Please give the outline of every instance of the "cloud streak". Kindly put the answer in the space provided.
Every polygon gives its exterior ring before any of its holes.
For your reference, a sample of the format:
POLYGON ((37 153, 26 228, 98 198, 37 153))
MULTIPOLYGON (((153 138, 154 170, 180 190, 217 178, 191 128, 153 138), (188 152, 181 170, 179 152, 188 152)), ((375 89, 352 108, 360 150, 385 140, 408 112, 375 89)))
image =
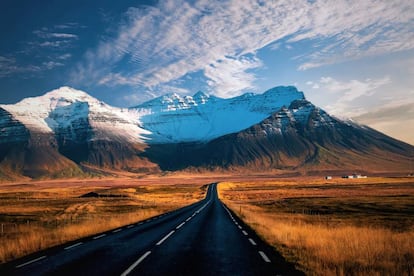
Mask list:
POLYGON ((325 109, 329 112, 338 116, 345 117, 353 117, 365 112, 360 106, 362 105, 357 103, 359 102, 363 103, 362 97, 367 97, 372 96, 377 92, 379 88, 391 83, 391 79, 389 77, 385 77, 378 79, 353 80, 347 81, 340 81, 330 77, 322 77, 318 82, 308 82, 306 83, 314 89, 318 89, 324 93, 331 94, 335 98, 335 102, 326 106, 325 109))
MULTIPOLYGON (((283 42, 287 45, 306 41, 312 44, 309 53, 299 58, 299 70, 305 70, 350 59, 410 49, 414 49, 414 7, 409 0, 388 1, 384 0, 339 0, 317 1, 294 0, 268 1, 239 0, 219 1, 201 0, 189 2, 182 0, 165 0, 154 7, 138 8, 129 8, 115 36, 99 43, 96 49, 91 50, 86 53, 84 62, 80 63, 72 75, 74 80, 95 82, 101 85, 119 85, 140 86, 151 89, 161 85, 166 85, 188 74, 202 71, 212 92, 223 97, 236 95, 246 89, 253 89, 256 78, 251 69, 259 68, 262 64, 257 55, 258 51, 271 44, 283 42)), ((276 51, 275 46, 270 46, 276 51)))
POLYGON ((11 75, 23 73, 25 74, 39 72, 42 70, 42 67, 34 65, 21 65, 17 63, 16 59, 12 57, 8 57, 0 56, 0 78, 8 77, 11 75))

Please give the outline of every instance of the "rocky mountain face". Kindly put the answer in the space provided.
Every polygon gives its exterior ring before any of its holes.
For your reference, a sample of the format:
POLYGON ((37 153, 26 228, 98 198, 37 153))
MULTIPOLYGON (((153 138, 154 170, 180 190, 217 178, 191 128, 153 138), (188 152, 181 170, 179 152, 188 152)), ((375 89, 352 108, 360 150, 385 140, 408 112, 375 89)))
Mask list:
POLYGON ((59 177, 82 175, 86 167, 92 167, 133 171, 137 172, 158 171, 158 166, 138 155, 147 147, 141 135, 149 132, 140 128, 137 113, 129 110, 111 107, 81 91, 67 87, 63 87, 39 97, 26 99, 14 105, 0 105, 0 172, 4 177, 16 175, 23 175, 31 177, 54 176, 59 177))
POLYGON ((212 169, 221 168, 243 171, 247 168, 251 171, 267 171, 277 169, 304 171, 308 173, 317 173, 322 171, 355 172, 374 171, 378 172, 393 171, 407 171, 411 156, 414 151, 414 147, 385 135, 368 127, 359 125, 351 121, 342 121, 331 116, 305 99, 293 100, 288 107, 284 107, 259 123, 239 132, 226 135, 205 143, 181 143, 153 145, 145 152, 165 170, 176 170, 190 168, 208 168, 212 169))
POLYGON ((293 101, 297 99, 304 99, 303 93, 298 91, 295 87, 277 87, 258 95, 248 93, 238 97, 227 99, 222 99, 199 92, 192 96, 182 97, 176 94, 168 94, 130 109, 137 111, 140 115, 140 120, 144 128, 152 132, 148 137, 148 143, 153 144, 179 143, 186 142, 206 142, 224 135, 237 132, 245 129, 263 120, 284 106, 288 106, 293 101))
POLYGON ((39 97, 26 99, 14 105, 0 105, 0 178, 12 178, 17 176, 40 177, 56 177, 79 176, 91 170, 96 171, 120 170, 141 173, 153 173, 162 170, 217 170, 262 171, 283 170, 316 173, 323 171, 338 171, 351 172, 372 171, 381 172, 390 171, 401 172, 407 170, 414 151, 414 147, 387 136, 370 128, 351 121, 343 121, 331 116, 305 99, 304 94, 293 87, 276 87, 260 95, 248 94, 229 99, 222 99, 199 92, 193 96, 182 97, 176 94, 169 94, 129 109, 113 108, 81 91, 65 86, 39 97))

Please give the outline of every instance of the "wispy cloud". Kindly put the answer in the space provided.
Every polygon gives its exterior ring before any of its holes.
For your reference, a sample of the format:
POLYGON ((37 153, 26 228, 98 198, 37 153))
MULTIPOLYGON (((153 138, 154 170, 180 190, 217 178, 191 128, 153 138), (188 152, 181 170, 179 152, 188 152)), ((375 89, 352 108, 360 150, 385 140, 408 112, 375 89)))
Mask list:
POLYGON ((64 66, 64 64, 60 62, 50 61, 46 62, 43 62, 42 64, 45 69, 50 70, 56 67, 64 66))
POLYGON ((365 112, 364 110, 358 102, 359 101, 363 102, 362 97, 369 97, 374 95, 379 88, 391 83, 391 79, 388 76, 378 79, 353 80, 347 81, 340 81, 330 77, 323 77, 318 81, 310 81, 306 83, 313 88, 319 90, 323 93, 327 93, 334 94, 335 102, 324 107, 329 112, 338 116, 349 117, 356 116, 365 112))
POLYGON ((248 73, 247 70, 257 68, 262 65, 261 61, 255 57, 253 58, 242 57, 237 59, 227 58, 214 62, 204 69, 205 75, 208 79, 207 84, 214 89, 213 90, 217 96, 224 97, 229 97, 237 95, 245 89, 250 89, 254 88, 253 84, 255 77, 252 73, 248 73))
POLYGON ((74 29, 85 28, 87 27, 76 22, 66 22, 68 23, 54 25, 54 29, 62 30, 63 29, 74 29))
POLYGON ((44 30, 36 30, 32 32, 37 36, 41 38, 45 38, 47 39, 51 38, 62 39, 78 39, 78 36, 75 34, 68 33, 64 33, 48 32, 44 30))
POLYGON ((39 64, 34 64, 19 62, 13 57, 8 57, 0 56, 0 78, 8 77, 14 75, 19 74, 23 74, 24 78, 25 77, 31 76, 27 74, 39 73, 46 70, 51 70, 57 67, 65 66, 62 62, 52 61, 46 61, 39 64))
POLYGON ((220 1, 200 0, 189 2, 182 0, 164 0, 154 7, 129 8, 116 36, 101 43, 85 55, 85 61, 78 66, 73 74, 74 80, 95 82, 102 84, 140 86, 151 88, 176 80, 189 73, 203 71, 211 91, 222 96, 230 96, 254 87, 255 77, 249 70, 262 66, 256 55, 259 50, 268 45, 277 51, 278 42, 284 41, 285 47, 298 42, 306 41, 312 44, 308 53, 299 59, 301 63, 298 69, 305 70, 324 65, 367 56, 410 49, 414 49, 414 7, 410 0, 398 0, 394 1, 382 0, 339 0, 317 1, 293 0, 271 1, 236 0, 220 1), (123 65, 128 69, 122 69, 123 65))
POLYGON ((72 54, 68 53, 64 54, 63 54, 57 57, 57 59, 62 60, 66 60, 72 57, 72 54))
POLYGON ((25 74, 29 73, 40 72, 42 69, 42 67, 34 65, 28 64, 22 65, 17 63, 16 59, 12 57, 8 57, 0 56, 0 78, 7 77, 11 75, 22 73, 26 73, 25 74))
POLYGON ((3 78, 18 75, 24 78, 29 78, 37 76, 43 72, 64 66, 65 64, 72 56, 68 51, 79 38, 77 34, 59 31, 59 30, 72 31, 83 26, 76 23, 66 23, 68 24, 57 25, 50 27, 44 27, 40 29, 32 31, 31 40, 24 43, 24 48, 14 52, 9 53, 5 53, 0 56, 0 77, 3 78))
POLYGON ((78 35, 71 33, 53 32, 46 28, 42 28, 41 30, 37 30, 33 31, 37 38, 37 39, 29 43, 32 47, 37 48, 37 47, 61 49, 70 47, 74 42, 78 40, 78 35))

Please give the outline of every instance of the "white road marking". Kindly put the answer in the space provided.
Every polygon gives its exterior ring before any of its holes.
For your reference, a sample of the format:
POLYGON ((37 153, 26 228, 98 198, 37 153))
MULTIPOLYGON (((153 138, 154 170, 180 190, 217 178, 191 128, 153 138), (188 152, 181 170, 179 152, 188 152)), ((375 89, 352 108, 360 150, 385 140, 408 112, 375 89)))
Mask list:
POLYGON ((151 254, 151 251, 148 251, 143 255, 135 262, 126 270, 121 274, 121 276, 125 276, 127 275, 136 267, 149 255, 151 254))
POLYGON ((182 227, 185 223, 186 222, 182 222, 181 224, 176 227, 176 229, 178 229, 182 227))
POLYGON ((270 260, 263 251, 258 251, 258 252, 261 256, 265 262, 270 263, 271 261, 270 260))
POLYGON ((238 226, 238 227, 241 231, 242 227, 239 225, 238 226))
POLYGON ((77 243, 72 245, 64 248, 64 250, 68 250, 78 246, 82 244, 83 244, 83 242, 79 242, 77 243))
POLYGON ((187 223, 190 219, 191 220, 192 217, 188 217, 186 220, 187 223))
POLYGON ((116 233, 119 232, 123 230, 124 229, 120 228, 118 229, 117 229, 113 231, 112 232, 112 233, 116 233))
POLYGON ((143 223, 144 222, 140 222, 139 224, 138 222, 138 225, 142 225, 143 223))
POLYGON ((41 260, 46 258, 46 256, 41 256, 41 257, 34 259, 25 263, 21 264, 17 266, 16 267, 16 268, 20 268, 33 263, 41 260))
POLYGON ((104 234, 97 236, 93 237, 93 240, 99 239, 106 236, 106 234, 104 234))
POLYGON ((174 230, 172 230, 172 231, 159 241, 156 245, 159 246, 160 245, 167 239, 176 231, 174 230))
POLYGON ((244 229, 242 232, 246 237, 248 234, 244 229))
POLYGON ((255 241, 251 238, 249 238, 250 243, 255 246, 257 245, 255 241))
POLYGON ((129 229, 130 228, 134 227, 134 225, 128 225, 130 226, 125 227, 129 229))

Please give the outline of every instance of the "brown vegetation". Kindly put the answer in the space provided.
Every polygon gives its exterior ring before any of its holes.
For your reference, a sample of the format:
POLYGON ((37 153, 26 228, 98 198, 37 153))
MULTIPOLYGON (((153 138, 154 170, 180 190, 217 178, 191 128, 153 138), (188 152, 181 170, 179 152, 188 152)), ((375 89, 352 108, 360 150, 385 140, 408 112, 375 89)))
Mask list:
POLYGON ((140 221, 153 216, 190 204, 203 198, 206 190, 200 185, 181 184, 176 180, 173 184, 163 185, 156 181, 141 181, 127 180, 123 184, 121 180, 114 180, 102 181, 96 180, 92 181, 31 182, 5 185, 0 186, 0 233, 1 237, 0 250, 0 263, 8 261, 33 252, 80 238, 95 234, 140 221))
POLYGON ((286 257, 309 275, 414 275, 414 183, 412 178, 335 179, 327 181, 314 179, 294 179, 279 181, 226 182, 219 185, 219 193, 224 202, 247 223, 286 257))

